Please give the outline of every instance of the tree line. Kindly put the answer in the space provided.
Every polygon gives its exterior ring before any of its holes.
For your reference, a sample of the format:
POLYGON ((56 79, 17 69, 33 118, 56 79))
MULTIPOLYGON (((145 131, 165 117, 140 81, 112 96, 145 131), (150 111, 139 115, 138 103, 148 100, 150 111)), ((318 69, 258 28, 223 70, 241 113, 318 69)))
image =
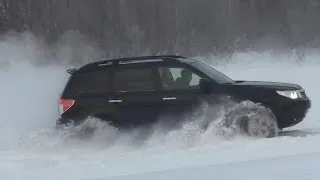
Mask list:
POLYGON ((155 54, 159 53, 193 55, 215 52, 227 52, 249 48, 253 48, 261 43, 279 41, 287 46, 294 47, 304 45, 316 46, 320 31, 320 0, 195 0, 96 0, 92 1, 86 0, 0 0, 0 33, 5 33, 9 30, 20 32, 29 31, 39 37, 44 38, 46 42, 53 44, 70 32, 75 32, 93 42, 100 48, 105 50, 106 55, 122 55, 155 54))

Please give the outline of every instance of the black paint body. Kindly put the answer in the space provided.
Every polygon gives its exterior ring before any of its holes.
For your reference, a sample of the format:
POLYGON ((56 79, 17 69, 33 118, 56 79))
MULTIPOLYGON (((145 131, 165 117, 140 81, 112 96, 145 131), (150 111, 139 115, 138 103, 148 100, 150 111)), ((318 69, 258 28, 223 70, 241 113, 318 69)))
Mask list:
POLYGON ((112 121, 113 125, 122 128, 131 128, 162 122, 175 125, 185 115, 191 112, 200 106, 203 101, 213 105, 220 103, 221 97, 228 97, 238 102, 248 100, 265 105, 271 109, 277 118, 279 128, 286 128, 300 123, 305 117, 311 105, 310 99, 305 94, 304 90, 298 85, 283 83, 255 81, 234 81, 213 68, 199 61, 179 56, 145 56, 143 57, 137 57, 107 60, 88 64, 76 70, 70 71, 71 76, 67 84, 61 97, 63 99, 74 99, 75 103, 69 110, 61 114, 57 124, 63 124, 67 123, 71 120, 79 124, 89 116, 97 117, 105 120, 112 121), (193 87, 185 88, 172 88, 178 80, 173 78, 167 70, 170 69, 187 70, 193 73, 195 77, 200 77, 201 80, 197 81, 193 87), (280 90, 296 90, 301 92, 304 96, 297 99, 292 99, 282 96, 276 92, 280 90), (141 82, 136 79, 140 78, 141 82))

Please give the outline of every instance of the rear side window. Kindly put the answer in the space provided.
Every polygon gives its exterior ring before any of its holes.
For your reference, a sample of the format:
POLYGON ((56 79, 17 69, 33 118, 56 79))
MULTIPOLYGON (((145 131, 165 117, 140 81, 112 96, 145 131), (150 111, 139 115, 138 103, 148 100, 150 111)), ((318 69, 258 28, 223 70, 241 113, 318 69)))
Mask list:
POLYGON ((84 72, 79 74, 73 75, 70 80, 67 86, 65 91, 65 95, 70 96, 77 95, 81 93, 90 93, 90 94, 110 92, 112 90, 111 83, 112 82, 111 73, 106 70, 98 70, 96 71, 84 72))
POLYGON ((115 72, 114 81, 114 87, 117 92, 124 92, 145 91, 152 91, 156 89, 156 82, 154 81, 153 70, 152 68, 129 68, 131 69, 125 68, 120 68, 115 72))

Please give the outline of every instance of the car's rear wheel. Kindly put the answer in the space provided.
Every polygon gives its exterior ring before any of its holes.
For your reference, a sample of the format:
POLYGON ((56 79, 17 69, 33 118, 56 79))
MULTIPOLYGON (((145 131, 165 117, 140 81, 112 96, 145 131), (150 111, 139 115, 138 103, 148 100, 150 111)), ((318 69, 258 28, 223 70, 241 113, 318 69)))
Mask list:
POLYGON ((101 129, 112 127, 111 120, 110 122, 109 117, 100 115, 90 115, 85 118, 79 119, 75 121, 73 120, 68 119, 64 119, 60 118, 56 123, 56 129, 59 130, 65 130, 69 131, 71 130, 75 130, 79 135, 89 137, 93 135, 97 130, 103 130, 101 129))
POLYGON ((257 105, 250 107, 238 107, 226 114, 225 118, 227 127, 231 129, 233 135, 234 134, 246 135, 248 136, 262 138, 270 138, 278 136, 278 132, 279 130, 276 117, 271 110, 263 106, 257 105))

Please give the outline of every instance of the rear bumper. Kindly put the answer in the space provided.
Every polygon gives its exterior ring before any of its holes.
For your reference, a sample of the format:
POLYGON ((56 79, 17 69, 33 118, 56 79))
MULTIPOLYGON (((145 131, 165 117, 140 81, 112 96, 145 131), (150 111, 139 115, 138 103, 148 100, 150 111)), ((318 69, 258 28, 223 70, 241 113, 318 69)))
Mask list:
POLYGON ((61 129, 61 127, 72 126, 76 126, 82 123, 80 121, 76 121, 60 117, 60 118, 56 120, 56 128, 61 129))
POLYGON ((289 105, 281 109, 279 113, 280 114, 278 120, 279 128, 284 128, 291 127, 303 121, 305 118, 308 112, 311 107, 311 101, 308 99, 304 99, 302 100, 296 101, 289 105))
POLYGON ((62 118, 61 116, 60 118, 56 120, 55 128, 61 130, 59 129, 64 129, 66 126, 71 125, 72 125, 72 121, 67 121, 67 120, 62 118))

